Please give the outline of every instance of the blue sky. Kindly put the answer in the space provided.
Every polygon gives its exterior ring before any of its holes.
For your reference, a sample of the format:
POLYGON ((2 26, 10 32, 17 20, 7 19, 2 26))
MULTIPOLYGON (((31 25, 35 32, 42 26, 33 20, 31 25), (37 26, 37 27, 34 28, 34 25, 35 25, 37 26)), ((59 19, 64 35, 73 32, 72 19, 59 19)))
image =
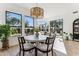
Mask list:
POLYGON ((27 23, 28 21, 29 26, 33 26, 33 18, 31 17, 25 16, 25 22, 27 23))
POLYGON ((44 25, 42 24, 47 24, 49 22, 44 20, 43 20, 41 21, 37 21, 39 25, 41 24, 44 25))
POLYGON ((21 20, 21 16, 13 13, 8 13, 7 15, 10 17, 14 17, 20 20, 21 20))

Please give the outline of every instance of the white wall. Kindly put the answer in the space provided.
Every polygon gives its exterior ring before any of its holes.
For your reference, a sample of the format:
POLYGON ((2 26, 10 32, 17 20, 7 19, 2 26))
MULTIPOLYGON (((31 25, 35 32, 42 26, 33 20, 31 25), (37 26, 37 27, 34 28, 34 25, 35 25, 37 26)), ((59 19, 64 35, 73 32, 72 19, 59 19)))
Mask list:
POLYGON ((63 30, 64 32, 73 33, 73 21, 78 18, 79 18, 79 13, 73 14, 73 12, 70 12, 62 16, 64 21, 63 22, 63 30))
MULTIPOLYGON (((9 11, 17 13, 24 15, 28 15, 29 13, 27 7, 26 9, 15 5, 16 4, 0 4, 0 24, 5 24, 5 11, 9 11)), ((18 44, 17 38, 15 37, 12 38, 11 36, 9 39, 9 43, 11 47, 12 46, 18 44)), ((0 41, 0 49, 2 47, 2 43, 0 41)), ((24 35, 24 30, 22 30, 22 34, 24 35)), ((25 24, 23 23, 22 23, 23 25, 25 24)), ((22 26, 23 28, 25 27, 23 26, 22 26)), ((22 19, 23 19, 23 18, 22 17, 22 19)))
MULTIPOLYGON (((72 33, 73 33, 73 21, 78 18, 79 18, 79 13, 72 14, 74 13, 71 11, 66 13, 65 14, 52 17, 48 18, 51 20, 63 19, 63 32, 72 33)), ((78 11, 79 11, 79 10, 78 9, 78 11)))

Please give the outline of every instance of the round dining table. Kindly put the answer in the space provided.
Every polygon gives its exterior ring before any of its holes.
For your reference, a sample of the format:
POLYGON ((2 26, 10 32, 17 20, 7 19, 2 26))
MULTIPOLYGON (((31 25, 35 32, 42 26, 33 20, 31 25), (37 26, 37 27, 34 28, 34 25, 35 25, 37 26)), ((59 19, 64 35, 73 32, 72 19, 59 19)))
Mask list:
MULTIPOLYGON (((67 54, 64 43, 63 38, 59 37, 56 37, 54 44, 53 49, 55 49, 57 54, 66 55, 67 55, 67 54)), ((45 41, 47 37, 50 37, 46 35, 40 35, 37 37, 34 35, 30 35, 28 36, 24 36, 25 40, 31 42, 35 42, 36 45, 35 46, 39 45, 38 44, 38 42, 44 42, 45 41)), ((37 57, 37 51, 36 49, 35 54, 37 57)))
POLYGON ((29 41, 30 42, 38 42, 45 41, 48 36, 46 35, 39 35, 37 38, 36 35, 30 35, 28 36, 24 36, 25 40, 29 41))

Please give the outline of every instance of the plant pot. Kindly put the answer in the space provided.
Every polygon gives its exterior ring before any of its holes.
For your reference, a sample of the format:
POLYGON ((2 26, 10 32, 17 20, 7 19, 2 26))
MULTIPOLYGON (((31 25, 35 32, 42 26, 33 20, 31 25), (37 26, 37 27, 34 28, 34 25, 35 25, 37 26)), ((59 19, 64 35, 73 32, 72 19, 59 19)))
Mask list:
POLYGON ((7 40, 3 42, 2 43, 2 49, 5 50, 9 48, 9 41, 7 40))

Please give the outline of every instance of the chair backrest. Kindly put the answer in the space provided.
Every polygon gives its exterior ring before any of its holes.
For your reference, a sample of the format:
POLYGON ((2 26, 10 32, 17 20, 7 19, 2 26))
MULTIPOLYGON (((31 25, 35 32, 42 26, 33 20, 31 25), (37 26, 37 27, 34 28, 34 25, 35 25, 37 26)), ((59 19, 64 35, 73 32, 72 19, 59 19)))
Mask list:
POLYGON ((47 36, 46 40, 45 44, 47 44, 47 52, 50 48, 53 49, 54 42, 56 37, 56 34, 52 35, 54 36, 48 37, 47 36))
POLYGON ((26 42, 23 36, 19 36, 18 39, 20 49, 24 49, 24 43, 26 43, 26 42))

